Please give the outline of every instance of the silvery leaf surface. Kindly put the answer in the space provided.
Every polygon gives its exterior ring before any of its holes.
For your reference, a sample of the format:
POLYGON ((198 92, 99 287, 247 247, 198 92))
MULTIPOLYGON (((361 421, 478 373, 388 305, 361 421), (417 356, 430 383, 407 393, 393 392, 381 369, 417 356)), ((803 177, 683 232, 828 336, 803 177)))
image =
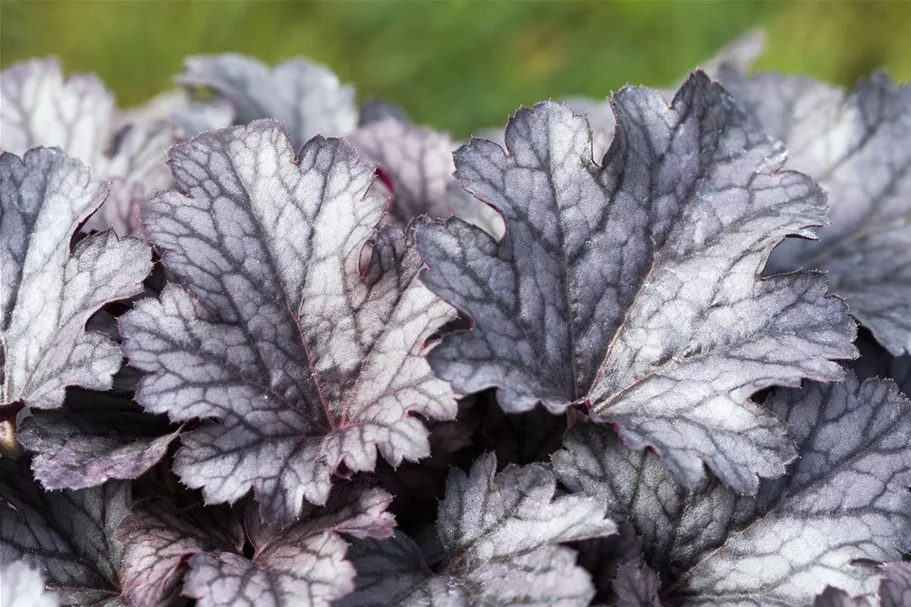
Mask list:
POLYGON ((555 496, 555 478, 547 466, 538 463, 523 467, 509 466, 496 475, 496 457, 487 453, 474 464, 469 475, 455 468, 451 471, 437 521, 437 534, 445 559, 433 568, 416 542, 402 533, 389 540, 355 541, 348 555, 358 573, 356 592, 338 603, 345 606, 384 605, 406 605, 463 606, 482 604, 511 605, 587 605, 595 593, 590 576, 575 563, 576 553, 561 543, 610 535, 616 531, 616 526, 604 516, 604 506, 596 499, 579 496, 555 496))
POLYGON ((122 360, 119 348, 104 334, 84 331, 88 318, 106 303, 134 296, 142 291, 142 282, 152 269, 151 251, 147 244, 132 238, 119 239, 111 230, 82 239, 71 251, 70 240, 79 225, 102 203, 108 191, 105 183, 90 181, 87 167, 55 148, 39 148, 28 151, 23 158, 7 152, 0 155, 0 312, 0 406, 20 402, 35 408, 56 408, 62 405, 67 385, 99 390, 109 389, 122 360))
POLYGON ((310 141, 296 160, 288 137, 276 121, 258 121, 248 126, 207 133, 171 150, 171 164, 179 190, 160 193, 143 207, 144 232, 163 254, 163 262, 187 287, 166 286, 159 300, 142 300, 120 320, 130 364, 148 373, 137 388, 136 399, 148 412, 168 414, 172 420, 206 419, 200 428, 184 434, 173 468, 188 486, 202 489, 208 503, 235 502, 253 488, 265 518, 289 522, 297 517, 303 502, 325 503, 332 473, 342 464, 352 472, 373 470, 378 449, 392 465, 425 457, 429 451, 427 431, 419 418, 452 419, 458 408, 450 384, 435 377, 424 357, 429 336, 454 316, 454 311, 416 280, 421 261, 399 228, 376 229, 384 210, 383 200, 364 195, 372 182, 373 166, 358 160, 355 151, 342 141, 317 137, 310 141), (373 245, 364 269, 362 253, 369 241, 373 245))
POLYGON ((416 216, 425 215, 436 218, 447 218, 454 215, 481 228, 496 237, 502 237, 502 221, 496 211, 470 195, 457 185, 453 177, 454 165, 452 158, 453 143, 447 134, 408 124, 394 118, 385 118, 362 127, 345 138, 369 160, 377 165, 391 181, 393 186, 391 213, 400 223, 406 224, 416 216))
POLYGON ((190 558, 183 588, 184 595, 195 599, 201 607, 230 607, 239 603, 280 607, 325 607, 354 590, 354 569, 346 557, 347 545, 342 535, 363 538, 387 538, 393 534, 394 518, 385 511, 393 497, 382 490, 362 487, 347 487, 334 494, 324 508, 308 509, 298 522, 286 526, 262 521, 254 510, 248 511, 246 529, 255 549, 252 558, 246 558, 238 551, 210 551, 197 554, 190 558))
POLYGON ((800 454, 780 479, 763 481, 755 498, 739 496, 716 481, 706 481, 692 493, 679 486, 652 454, 631 453, 610 430, 591 424, 578 424, 553 460, 557 476, 567 488, 600 498, 616 520, 628 520, 643 537, 647 563, 662 577, 662 595, 670 604, 780 606, 809 605, 828 584, 855 596, 875 597, 882 571, 874 563, 894 561, 911 547, 911 496, 907 489, 911 480, 911 454, 906 445, 911 426, 911 403, 890 380, 873 379, 860 384, 851 373, 843 384, 810 384, 802 390, 775 390, 766 402, 772 412, 788 423, 800 454))
POLYGON ((772 385, 797 385, 803 377, 833 382, 844 375, 833 359, 853 357, 856 328, 843 302, 827 295, 826 277, 812 272, 759 277, 771 250, 788 235, 813 236, 813 227, 825 223, 825 195, 806 175, 780 170, 785 158, 781 146, 767 137, 720 87, 698 72, 683 85, 670 107, 655 90, 627 87, 612 98, 619 129, 602 167, 591 161, 591 135, 586 120, 561 104, 547 103, 518 111, 506 128, 506 148, 477 138, 456 153, 456 177, 467 190, 500 210, 507 223, 507 236, 500 242, 458 219, 418 229, 416 243, 429 268, 420 275, 425 285, 473 320, 472 330, 450 335, 428 356, 433 369, 463 395, 494 386, 506 412, 526 411, 541 403, 554 414, 581 403, 600 421, 615 424, 631 449, 654 449, 680 482, 694 488, 704 476, 703 462, 731 488, 755 494, 759 478, 780 476, 795 453, 780 420, 749 399, 754 392, 772 385))
POLYGON ((204 509, 198 506, 178 510, 170 499, 154 498, 136 503, 131 512, 118 527, 116 537, 123 545, 123 581, 124 593, 135 607, 151 607, 172 601, 179 594, 188 559, 199 553, 219 551, 241 551, 244 544, 244 532, 240 521, 227 509, 204 509))
POLYGON ((315 135, 332 136, 344 135, 354 131, 358 123, 358 110, 353 87, 341 84, 337 76, 326 67, 302 58, 288 60, 271 68, 255 59, 234 53, 191 57, 186 60, 184 73, 178 77, 178 83, 188 87, 199 87, 211 90, 234 106, 236 124, 245 124, 260 118, 271 118, 284 123, 297 149, 315 135))
POLYGON ((0 595, 0 607, 60 607, 55 593, 46 591, 44 578, 40 572, 23 561, 12 561, 14 562, 0 564, 0 587, 3 591, 0 595))
POLYGON ((20 559, 41 571, 49 591, 55 591, 62 605, 95 605, 109 607, 125 607, 129 604, 121 592, 120 576, 123 546, 115 539, 116 528, 128 513, 130 505, 129 483, 113 481, 99 487, 79 491, 45 492, 32 480, 27 466, 0 458, 0 562, 4 565, 20 559))
POLYGON ((116 121, 116 107, 114 98, 101 81, 94 74, 78 74, 65 79, 59 61, 53 57, 17 63, 3 71, 0 80, 0 149, 22 156, 31 148, 42 146, 57 146, 90 167, 103 160, 105 150, 116 121))
POLYGON ((80 489, 100 485, 110 479, 136 479, 165 457, 170 444, 179 436, 179 429, 168 422, 167 418, 149 415, 129 399, 104 393, 70 390, 63 407, 49 411, 35 410, 19 424, 19 439, 23 447, 32 454, 32 468, 36 478, 47 489, 80 489))
POLYGON ((156 191, 168 187, 170 176, 165 163, 167 150, 176 140, 176 131, 169 121, 154 119, 125 121, 117 112, 114 96, 94 74, 76 74, 65 80, 58 59, 51 58, 18 63, 3 71, 0 88, 0 149, 23 156, 29 148, 57 146, 89 167, 94 179, 111 180, 110 193, 101 209, 89 219, 85 229, 103 230, 112 226, 121 236, 135 232, 138 226, 138 201, 156 191))
POLYGON ((784 142, 789 150, 787 166, 811 175, 828 192, 831 226, 819 232, 820 243, 788 242, 773 255, 769 268, 775 271, 808 268, 826 270, 831 280, 832 290, 845 298, 859 322, 871 330, 877 340, 896 356, 911 349, 911 85, 897 85, 885 73, 877 73, 848 92, 809 78, 768 74, 747 77, 731 66, 722 70, 721 82, 768 133, 784 142))

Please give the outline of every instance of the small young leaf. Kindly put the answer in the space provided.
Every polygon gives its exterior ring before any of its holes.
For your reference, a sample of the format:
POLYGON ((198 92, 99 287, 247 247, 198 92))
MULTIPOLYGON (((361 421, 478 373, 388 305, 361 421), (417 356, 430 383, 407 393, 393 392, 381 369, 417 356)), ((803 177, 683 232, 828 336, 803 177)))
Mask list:
POLYGON ((300 521, 285 527, 275 524, 264 523, 253 510, 248 510, 246 528, 254 547, 254 555, 249 559, 236 552, 202 552, 190 558, 183 591, 186 596, 196 599, 200 607, 230 607, 238 604, 255 605, 326 607, 354 589, 354 569, 345 558, 347 546, 340 533, 360 538, 386 538, 393 534, 394 520, 385 510, 393 497, 379 489, 348 488, 334 494, 325 507, 305 512, 300 521))
POLYGON ((437 523, 437 535, 446 557, 434 572, 417 542, 401 534, 387 541, 354 541, 349 555, 358 573, 356 592, 337 604, 346 607, 374 605, 428 605, 455 606, 479 604, 511 605, 587 605, 594 595, 591 580, 583 569, 575 565, 575 552, 558 544, 571 541, 610 535, 616 531, 615 525, 604 517, 604 506, 595 499, 578 496, 555 496, 556 484, 550 469, 540 464, 508 468, 496 475, 496 458, 490 453, 481 457, 468 475, 457 469, 451 471, 437 523))
POLYGON ((826 277, 804 272, 761 279, 759 274, 773 248, 788 235, 813 236, 812 227, 825 223, 825 195, 803 174, 781 171, 783 149, 765 136, 722 89, 697 72, 679 91, 671 107, 653 90, 626 87, 612 98, 619 129, 601 168, 591 161, 591 136, 585 119, 559 104, 547 103, 517 112, 506 129, 507 151, 486 140, 474 140, 456 153, 457 178, 471 193, 501 209, 509 233, 500 244, 476 228, 454 219, 417 230, 417 245, 429 267, 421 276, 425 285, 474 319, 473 330, 449 336, 428 356, 433 369, 463 395, 496 386, 502 407, 509 412, 527 411, 540 403, 556 414, 575 404, 589 405, 595 418, 617 425, 628 447, 655 450, 681 483, 694 488, 703 476, 703 461, 734 490, 755 494, 758 478, 779 476, 794 454, 782 423, 749 399, 752 393, 772 385, 797 385, 803 377, 832 381, 842 378, 842 369, 829 359, 853 357, 855 326, 841 300, 826 296, 826 277))
POLYGON ((479 227, 496 238, 503 235, 502 220, 495 210, 471 196, 458 185, 453 176, 455 167, 452 158, 453 143, 446 134, 411 125, 392 118, 389 118, 366 125, 345 138, 371 161, 377 164, 394 185, 392 213, 402 224, 407 224, 416 216, 425 214, 437 218, 448 218, 454 214, 463 220, 479 227))
POLYGON ((209 89, 233 105, 236 124, 246 124, 259 118, 271 118, 284 123, 297 149, 315 135, 336 136, 349 133, 357 128, 358 112, 353 87, 342 85, 337 77, 326 67, 302 58, 290 60, 271 68, 256 60, 239 54, 228 53, 220 55, 191 57, 185 61, 185 72, 177 80, 185 86, 209 89))
POLYGON ((558 478, 571 489, 601 498, 615 519, 628 519, 643 537, 647 563, 663 577, 663 594, 672 604, 703 605, 729 605, 744 597, 757 597, 759 604, 782 606, 809 604, 828 584, 854 594, 874 595, 880 569, 862 564, 896 560, 911 547, 911 496, 907 489, 911 480, 911 450, 907 449, 907 438, 911 432, 911 404, 889 380, 869 380, 860 385, 851 373, 843 384, 814 384, 802 390, 781 390, 772 394, 766 404, 788 424, 799 448, 799 456, 782 479, 763 481, 755 498, 742 497, 713 481, 707 481, 691 494, 678 485, 653 454, 631 454, 610 430, 591 424, 577 424, 569 435, 565 449, 552 458, 558 478))
POLYGON ((88 168, 57 149, 31 149, 22 159, 10 153, 0 154, 0 265, 3 269, 3 279, 0 283, 0 379, 0 406, 20 402, 36 408, 60 408, 67 385, 99 390, 109 389, 122 360, 119 348, 106 336, 83 329, 89 317, 106 303, 127 298, 142 291, 142 281, 152 269, 151 252, 146 243, 130 238, 119 240, 113 232, 100 233, 81 240, 70 253, 70 239, 80 223, 101 204, 108 190, 104 184, 90 181, 88 168))
POLYGON ((296 519, 304 499, 317 505, 326 501, 332 473, 342 464, 352 472, 374 469, 377 448, 392 465, 428 455, 427 431, 416 415, 434 419, 452 419, 457 407, 450 385, 434 376, 424 357, 427 339, 455 313, 416 280, 421 261, 398 227, 375 232, 384 210, 382 200, 364 195, 372 180, 373 166, 358 160, 353 149, 341 141, 317 137, 307 143, 298 161, 280 124, 261 120, 252 125, 207 133, 171 150, 171 165, 180 190, 158 194, 142 208, 146 234, 162 251, 164 265, 188 284, 189 290, 169 285, 159 300, 143 300, 121 319, 125 352, 134 366, 151 373, 140 382, 135 398, 148 412, 168 414, 172 420, 209 419, 199 429, 185 433, 173 467, 189 487, 202 488, 208 503, 237 501, 253 487, 265 518, 288 522, 296 519), (372 258, 362 272, 362 249, 373 239, 372 258))
POLYGON ((911 143, 911 85, 896 86, 883 72, 859 83, 850 94, 809 78, 764 74, 749 78, 730 66, 721 71, 721 82, 769 134, 782 140, 790 150, 788 166, 816 178, 829 195, 831 227, 820 231, 820 244, 792 240, 780 247, 770 261, 770 269, 777 271, 803 267, 827 270, 834 291, 845 298, 856 316, 893 355, 911 351, 911 143))
POLYGON ((23 561, 15 561, 11 563, 3 562, 0 566, 0 607, 60 607, 55 593, 46 591, 44 578, 41 573, 23 561))
POLYGON ((118 527, 116 537, 124 545, 122 578, 124 593, 135 607, 153 607, 178 594, 185 562, 195 554, 210 551, 240 551, 244 544, 244 533, 240 522, 226 510, 204 509, 197 506, 178 511, 169 500, 159 498, 139 502, 118 527))

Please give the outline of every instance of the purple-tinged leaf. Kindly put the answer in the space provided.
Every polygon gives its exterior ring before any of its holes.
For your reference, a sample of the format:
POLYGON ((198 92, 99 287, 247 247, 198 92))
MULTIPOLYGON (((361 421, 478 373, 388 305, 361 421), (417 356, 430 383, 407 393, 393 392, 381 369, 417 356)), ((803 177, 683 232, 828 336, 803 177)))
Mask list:
POLYGON ((230 103, 234 107, 236 124, 246 124, 261 117, 283 121, 297 149, 315 135, 332 136, 345 135, 355 130, 358 122, 358 111, 353 87, 342 85, 337 77, 326 67, 302 58, 289 60, 270 68, 257 60, 239 54, 228 53, 220 55, 190 57, 185 63, 185 71, 177 80, 184 86, 209 89, 230 103))
POLYGON ((459 220, 420 228, 415 241, 429 267, 420 275, 425 285, 473 319, 473 330, 448 336, 429 356, 431 367, 463 395, 496 386, 501 405, 508 412, 527 411, 540 403, 556 414, 575 404, 588 405, 595 419, 617 425, 627 445, 636 450, 654 448, 679 481, 692 488, 704 477, 703 461, 735 491, 756 493, 758 478, 779 476, 795 454, 782 423, 750 399, 752 393, 772 385, 797 385, 803 377, 829 381, 841 379, 844 371, 831 359, 855 357, 855 326, 841 300, 826 296, 826 277, 811 272, 761 278, 759 274, 773 248, 788 235, 813 236, 812 228, 825 222, 825 195, 804 174, 781 171, 783 149, 764 135, 723 90, 698 72, 681 88, 670 108, 654 90, 627 87, 612 98, 619 129, 602 168, 591 162, 591 136, 586 121, 560 104, 546 103, 517 112, 506 129, 507 151, 486 140, 474 140, 456 153, 457 178, 471 193, 501 209, 509 233, 501 243, 459 220))
POLYGON ((346 137, 367 159, 375 163, 391 181, 394 188, 391 213, 400 222, 405 225, 418 215, 428 215, 435 218, 447 218, 454 215, 481 228, 496 238, 503 237, 503 222, 495 210, 465 192, 455 181, 453 174, 455 168, 452 158, 453 144, 448 135, 388 118, 363 127, 346 137))
POLYGON ((169 185, 170 177, 165 163, 167 150, 176 140, 176 134, 170 122, 155 119, 124 122, 118 117, 114 97, 94 74, 78 74, 65 81, 59 61, 51 58, 18 63, 3 72, 0 88, 0 149, 23 156, 29 149, 41 146, 57 146, 90 167, 93 179, 111 180, 111 192, 102 208, 87 224, 88 229, 104 229, 112 226, 121 236, 131 233, 137 229, 137 205, 139 200, 169 185))
POLYGON ((575 552, 558 544, 613 534, 616 526, 604 516, 604 506, 596 499, 578 496, 555 496, 556 482, 548 467, 537 463, 522 468, 511 466, 496 474, 496 458, 490 453, 481 457, 468 475, 456 468, 451 471, 437 521, 437 535, 446 559, 433 569, 428 558, 415 541, 402 534, 385 541, 354 541, 349 556, 358 573, 356 592, 337 603, 341 606, 390 605, 426 605, 455 606, 481 604, 563 605, 587 605, 594 595, 594 588, 585 570, 575 564, 575 552))
POLYGON ((612 604, 616 607, 661 607, 661 602, 659 598, 659 587, 660 583, 657 574, 645 565, 623 564, 618 567, 616 576, 613 582, 613 591, 616 597, 612 604))
POLYGON ((71 156, 91 167, 103 159, 104 151, 116 121, 115 99, 94 74, 77 74, 65 80, 58 59, 49 58, 18 63, 3 71, 0 80, 0 127, 0 149, 22 156, 31 148, 42 146, 59 146, 71 156))
POLYGON ((681 488, 652 454, 630 453, 610 430, 591 424, 577 424, 568 437, 565 449, 553 457, 556 474, 568 488, 600 498, 616 520, 628 519, 643 537, 647 563, 663 577, 663 595, 670 603, 692 605, 766 605, 787 606, 807 604, 829 584, 853 595, 875 596, 880 569, 862 564, 895 560, 911 547, 911 453, 906 444, 911 431, 911 404, 891 381, 874 379, 860 384, 851 373, 843 384, 811 384, 803 390, 774 391, 765 404, 789 425, 800 454, 783 478, 763 481, 755 498, 739 496, 715 481, 706 481, 693 493, 681 488), (757 597, 753 603, 743 597, 757 597))
POLYGON ((150 413, 167 413, 173 421, 208 418, 200 428, 184 435, 173 467, 189 487, 202 489, 208 503, 235 502, 253 488, 265 518, 289 522, 296 518, 304 501, 324 504, 329 492, 331 474, 341 465, 354 472, 374 469, 377 449, 392 465, 428 456, 427 430, 418 418, 452 419, 457 407, 450 384, 435 377, 424 357, 428 337, 454 316, 454 311, 416 280, 421 260, 397 227, 374 232, 383 215, 383 201, 364 196, 374 172, 344 141, 313 138, 296 161, 287 135, 275 121, 259 121, 248 126, 208 133, 172 149, 170 162, 180 190, 158 194, 143 207, 144 231, 162 252, 164 265, 186 282, 189 288, 165 287, 160 300, 143 300, 121 319, 124 349, 132 365, 150 373, 137 388, 136 399, 150 413), (372 241, 372 258, 362 272, 361 252, 372 241))
POLYGON ((0 607, 60 607, 55 593, 46 591, 44 579, 41 573, 23 561, 15 561, 0 564, 0 607))
POLYGON ((770 270, 792 270, 799 267, 825 269, 831 280, 832 290, 845 298, 856 316, 893 355, 911 351, 911 142, 911 85, 896 85, 883 72, 861 82, 849 93, 809 78, 765 74, 748 78, 734 68, 722 69, 722 83, 771 136, 781 139, 790 150, 787 167, 808 173, 828 192, 831 226, 820 232, 820 244, 792 240, 775 252, 770 262, 770 270))
POLYGON ((67 385, 99 390, 110 389, 113 375, 119 369, 122 357, 119 349, 107 336, 84 330, 88 318, 105 304, 132 296, 142 291, 142 281, 152 269, 151 251, 145 243, 129 238, 120 240, 110 231, 84 238, 70 252, 70 240, 78 225, 101 204, 106 194, 106 185, 90 181, 88 168, 57 149, 38 148, 27 152, 23 159, 8 153, 0 154, 0 265, 3 269, 3 279, 0 283, 0 406, 20 402, 36 408, 60 408, 67 385))
POLYGON ((80 489, 100 485, 110 479, 136 479, 164 457, 172 441, 177 438, 180 430, 168 423, 167 419, 146 414, 130 400, 106 394, 71 390, 62 408, 51 411, 35 410, 20 423, 19 439, 24 448, 33 453, 32 466, 36 479, 47 489, 80 489))
MULTIPOLYGON (((702 71, 712 79, 717 79, 723 66, 733 66, 745 72, 750 69, 763 52, 765 44, 765 36, 762 30, 754 29, 747 32, 720 50, 716 55, 701 66, 702 71)), ((607 151, 613 138, 616 124, 610 102, 603 99, 593 99, 582 97, 572 97, 563 100, 574 112, 587 115, 592 132, 593 158, 600 159, 607 151)), ((661 90, 661 94, 669 104, 673 101, 677 88, 684 83, 681 81, 672 88, 661 90)))
POLYGON ((385 511, 393 497, 379 489, 347 488, 333 495, 324 508, 308 509, 300 521, 287 526, 263 522, 253 509, 248 510, 246 528, 255 550, 252 558, 246 558, 237 552, 209 552, 197 554, 190 559, 183 590, 186 596, 196 599, 200 607, 229 607, 240 603, 252 605, 322 607, 353 591, 355 570, 345 558, 347 546, 340 534, 361 538, 385 538, 393 535, 394 518, 385 511))
POLYGON ((26 466, 0 458, 0 564, 23 560, 41 571, 45 578, 48 590, 56 592, 62 604, 125 606, 129 604, 121 594, 120 579, 122 547, 114 535, 116 528, 128 513, 130 505, 129 483, 112 481, 100 487, 78 491, 44 493, 32 480, 26 466))
POLYGON ((204 509, 197 506, 178 511, 169 500, 159 498, 139 502, 119 526, 116 537, 123 545, 123 591, 134 607, 152 607, 165 603, 178 595, 187 560, 196 554, 212 551, 241 551, 244 544, 244 531, 239 521, 228 511, 217 509, 204 509))
POLYGON ((813 607, 870 607, 870 604, 865 597, 852 597, 842 590, 829 586, 825 590, 816 597, 813 603, 813 607))
POLYGON ((906 607, 911 604, 911 564, 904 562, 886 563, 882 568, 883 576, 880 583, 879 592, 881 607, 906 607))
POLYGON ((229 127, 234 119, 234 109, 225 99, 216 99, 205 102, 195 100, 185 89, 176 89, 158 95, 143 105, 123 113, 123 120, 127 122, 144 122, 165 120, 177 126, 179 139, 186 140, 196 136, 206 131, 229 127))
POLYGON ((372 123, 381 121, 387 119, 393 119, 406 125, 411 123, 406 111, 397 105, 390 103, 381 101, 375 98, 368 98, 362 106, 360 113, 358 126, 362 127, 372 123))

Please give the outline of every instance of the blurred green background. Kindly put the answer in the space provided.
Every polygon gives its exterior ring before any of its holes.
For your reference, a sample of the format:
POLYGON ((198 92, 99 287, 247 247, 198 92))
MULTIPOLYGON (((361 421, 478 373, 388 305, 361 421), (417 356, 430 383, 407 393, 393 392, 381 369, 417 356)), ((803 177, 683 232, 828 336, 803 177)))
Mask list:
POLYGON ((136 104, 167 88, 173 75, 180 72, 184 55, 232 50, 251 54, 270 62, 302 54, 329 65, 345 81, 356 84, 361 98, 373 96, 402 105, 416 121, 464 136, 478 128, 501 124, 518 105, 571 95, 602 97, 626 83, 670 84, 713 54, 715 50, 750 27, 763 26, 768 34, 768 50, 758 67, 814 75, 845 86, 881 66, 898 79, 911 80, 911 2, 605 2, 480 2, 392 2, 156 1, 44 1, 0 0, 0 62, 4 66, 27 57, 57 54, 68 71, 97 71, 125 106, 136 104))

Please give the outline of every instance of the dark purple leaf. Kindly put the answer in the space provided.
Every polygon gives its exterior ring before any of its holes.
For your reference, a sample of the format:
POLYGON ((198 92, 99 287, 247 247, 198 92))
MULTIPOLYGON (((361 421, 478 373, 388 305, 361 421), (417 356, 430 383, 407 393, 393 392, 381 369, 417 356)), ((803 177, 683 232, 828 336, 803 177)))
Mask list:
POLYGON ((6 564, 20 559, 41 571, 49 590, 56 592, 62 604, 125 606, 129 604, 121 594, 122 545, 115 538, 116 528, 128 513, 130 505, 129 483, 113 481, 99 487, 79 491, 43 492, 32 480, 26 466, 0 458, 0 563, 6 564))
POLYGON ((168 423, 167 419, 146 414, 130 400, 102 393, 70 391, 63 407, 52 411, 35 410, 20 423, 19 438, 24 448, 34 453, 32 467, 36 478, 47 489, 80 489, 99 485, 110 479, 135 479, 157 463, 166 453, 170 444, 179 435, 179 430, 168 423))

